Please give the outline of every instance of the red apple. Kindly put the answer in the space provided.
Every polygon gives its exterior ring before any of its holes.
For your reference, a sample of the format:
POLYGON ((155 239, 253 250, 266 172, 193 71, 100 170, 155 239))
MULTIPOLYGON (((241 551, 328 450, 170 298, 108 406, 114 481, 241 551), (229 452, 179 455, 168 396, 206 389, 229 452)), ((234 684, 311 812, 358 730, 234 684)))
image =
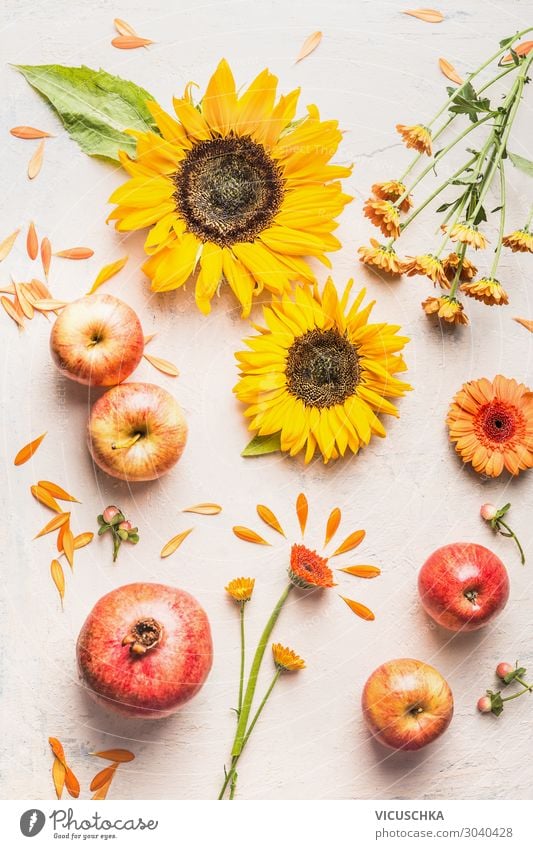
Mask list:
POLYGON ((145 718, 161 718, 171 714, 200 690, 212 666, 212 642, 209 621, 205 612, 196 599, 183 590, 156 583, 132 583, 111 591, 96 603, 81 629, 77 643, 77 662, 83 685, 92 698, 106 707, 127 716, 145 718))
POLYGON ((164 389, 153 384, 143 383, 126 383, 110 389, 93 405, 88 423, 88 446, 95 463, 111 476, 130 481, 147 481, 156 479, 167 472, 179 459, 185 447, 187 435, 187 425, 181 409, 171 394, 164 389))
POLYGON ((107 294, 94 294, 72 302, 65 307, 53 325, 50 338, 50 346, 53 359, 62 374, 79 383, 95 386, 113 386, 123 381, 134 371, 142 358, 144 347, 144 337, 140 322, 134 310, 121 300, 107 294))
POLYGON ((435 668, 421 661, 413 659, 396 659, 384 663, 373 672, 365 684, 362 697, 362 706, 364 717, 373 735, 384 745, 394 749, 417 750, 432 742, 446 730, 453 716, 453 695, 447 682, 435 668))
POLYGON ((509 580, 505 566, 495 554, 483 546, 472 543, 455 543, 438 548, 426 561, 419 572, 418 586, 422 603, 426 611, 437 623, 452 631, 471 631, 483 627, 504 608, 509 596, 509 580))

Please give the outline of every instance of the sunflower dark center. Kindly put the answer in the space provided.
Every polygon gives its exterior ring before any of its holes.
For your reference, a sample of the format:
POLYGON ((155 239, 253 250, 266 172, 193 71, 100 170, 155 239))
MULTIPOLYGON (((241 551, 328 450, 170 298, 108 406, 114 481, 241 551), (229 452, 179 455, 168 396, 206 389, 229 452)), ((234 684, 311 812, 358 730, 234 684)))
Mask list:
POLYGON ((487 404, 482 411, 480 422, 484 435, 492 441, 497 443, 506 442, 513 438, 516 432, 518 423, 517 418, 513 409, 497 403, 487 404))
POLYGON ((200 141, 189 151, 173 178, 176 188, 174 195, 176 206, 186 222, 188 229, 204 242, 209 241, 223 247, 244 241, 252 241, 259 233, 270 225, 281 204, 284 185, 280 168, 261 146, 248 137, 230 137, 200 141))
POLYGON ((295 339, 288 352, 286 364, 286 378, 289 392, 310 406, 321 408, 343 403, 355 391, 360 375, 359 358, 355 347, 335 329, 324 330, 314 329, 295 339))

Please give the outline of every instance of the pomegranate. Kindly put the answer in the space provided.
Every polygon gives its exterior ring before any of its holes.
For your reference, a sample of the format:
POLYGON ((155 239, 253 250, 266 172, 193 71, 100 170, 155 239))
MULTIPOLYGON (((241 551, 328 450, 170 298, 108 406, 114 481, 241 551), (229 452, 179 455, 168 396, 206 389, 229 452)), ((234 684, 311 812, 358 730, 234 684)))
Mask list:
POLYGON ((98 601, 85 621, 77 640, 77 661, 83 684, 92 698, 106 707, 130 717, 157 718, 168 716, 200 690, 212 666, 212 643, 209 619, 197 600, 184 590, 156 583, 133 583, 113 590, 98 601))

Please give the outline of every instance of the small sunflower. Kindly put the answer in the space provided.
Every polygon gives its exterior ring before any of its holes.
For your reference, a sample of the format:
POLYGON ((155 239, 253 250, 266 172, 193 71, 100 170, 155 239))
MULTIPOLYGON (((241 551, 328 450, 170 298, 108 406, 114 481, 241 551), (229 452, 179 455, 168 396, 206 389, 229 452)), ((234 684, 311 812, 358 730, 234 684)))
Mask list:
POLYGON ((357 249, 360 256, 360 261, 365 264, 375 266, 381 270, 393 275, 398 275, 402 273, 403 265, 402 261, 391 246, 382 245, 376 239, 370 238, 370 246, 362 246, 357 249))
POLYGON ((450 439, 464 462, 470 463, 477 472, 493 477, 499 476, 505 467, 513 476, 533 466, 533 394, 529 388, 513 379, 498 375, 492 382, 485 378, 466 383, 454 397, 447 416, 450 439))
POLYGON ((476 299, 488 305, 503 305, 508 304, 509 300, 508 294, 499 281, 494 278, 483 278, 479 280, 463 283, 460 287, 461 291, 468 296, 476 299))
POLYGON ((463 306, 455 297, 445 296, 441 297, 429 297, 422 303, 422 307, 426 315, 430 316, 434 315, 450 324, 469 325, 469 320, 464 310, 463 306))
MULTIPOLYGON (((385 200, 396 202, 406 193, 406 187, 404 183, 398 180, 391 180, 373 184, 371 190, 375 197, 385 200)), ((409 211, 413 204, 411 195, 408 195, 403 198, 398 208, 404 213, 409 211)))
POLYGON ((431 156, 432 151, 431 138, 431 133, 429 129, 422 125, 408 125, 397 124, 396 129, 400 134, 407 148, 411 148, 415 149, 419 152, 431 156))
POLYGON ((417 275, 423 275, 429 278, 434 284, 438 284, 444 288, 449 288, 449 282, 442 263, 438 257, 430 254, 426 254, 413 257, 408 257, 403 267, 403 273, 410 277, 417 275))
POLYGON ((380 228, 382 233, 386 236, 391 236, 394 238, 398 238, 400 234, 400 218, 398 209, 391 201, 371 198, 366 201, 363 210, 366 217, 370 219, 375 226, 380 228))
POLYGON ((231 580, 225 588, 226 592, 237 602, 246 602, 251 599, 255 583, 255 579, 242 577, 231 580))
POLYGON ((280 448, 294 456, 305 449, 305 463, 310 462, 318 448, 325 462, 343 456, 348 449, 355 454, 375 434, 384 437, 386 432, 376 413, 398 416, 397 409, 386 397, 400 397, 412 388, 394 375, 406 368, 400 352, 408 341, 407 337, 397 335, 400 328, 395 325, 367 323, 374 301, 362 308, 365 291, 360 292, 349 309, 350 281, 340 301, 333 283, 329 278, 321 296, 317 290, 297 288, 293 300, 286 296, 264 308, 265 328, 259 328, 260 334, 245 341, 251 350, 237 353, 242 376, 234 390, 239 400, 248 405, 245 415, 251 419, 249 429, 262 437, 279 434, 280 448))
POLYGON ((325 254, 341 247, 334 235, 335 219, 351 198, 343 192, 339 178, 349 176, 352 168, 329 164, 342 138, 336 121, 322 121, 315 106, 308 107, 307 117, 294 122, 299 92, 298 88, 276 102, 277 78, 265 69, 239 96, 228 62, 222 60, 209 82, 200 104, 193 104, 189 85, 182 99, 174 98, 175 119, 154 102, 148 105, 161 134, 130 132, 138 140, 135 160, 121 152, 120 160, 131 179, 113 193, 110 200, 118 205, 110 215, 120 232, 151 227, 144 246, 149 258, 142 268, 152 282, 152 290, 161 292, 180 288, 199 266, 195 292, 198 308, 206 314, 222 280, 226 281, 242 305, 244 316, 250 313, 252 298, 264 289, 281 295, 295 279, 314 282, 314 275, 304 257, 314 257, 329 265, 325 254))
POLYGON ((303 669, 306 665, 304 660, 296 654, 293 650, 278 643, 272 645, 273 658, 276 668, 280 671, 293 672, 303 669))
POLYGON ((463 257, 462 262, 458 254, 452 251, 442 262, 443 268, 447 277, 451 283, 454 279, 460 263, 461 263, 461 268, 459 279, 462 282, 467 282, 473 279, 476 275, 478 271, 477 267, 466 257, 463 257))
POLYGON ((486 248, 487 244, 487 240, 484 234, 480 232, 476 226, 466 222, 459 222, 453 225, 449 233, 450 240, 454 242, 457 241, 472 245, 476 250, 486 248))
POLYGON ((503 245, 510 248, 514 252, 528 252, 533 253, 533 234, 526 228, 515 231, 506 236, 503 237, 502 242, 503 245))

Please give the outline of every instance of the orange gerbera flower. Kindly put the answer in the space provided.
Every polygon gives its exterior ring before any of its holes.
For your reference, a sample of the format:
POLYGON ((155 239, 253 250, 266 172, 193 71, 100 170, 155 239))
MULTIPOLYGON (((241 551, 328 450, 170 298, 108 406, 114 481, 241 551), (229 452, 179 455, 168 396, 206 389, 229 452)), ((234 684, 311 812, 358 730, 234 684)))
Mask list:
POLYGON ((305 661, 295 653, 292 649, 285 647, 278 643, 272 645, 273 660, 278 670, 281 671, 293 672, 305 668, 305 661))
POLYGON ((508 235, 503 237, 502 242, 503 245, 510 248, 514 252, 528 252, 533 253, 533 234, 528 229, 524 228, 513 232, 508 235))
POLYGON ((408 258, 403 266, 403 272, 408 276, 423 275, 428 277, 434 284, 438 284, 444 288, 449 288, 449 282, 442 263, 438 257, 430 254, 426 254, 408 258))
POLYGON ((428 297, 422 304, 424 311, 427 315, 434 315, 450 324, 454 324, 469 325, 469 320, 464 311, 464 307, 456 298, 452 298, 448 296, 440 297, 428 297))
MULTIPOLYGON (((378 198, 389 201, 396 202, 406 193, 406 187, 403 182, 396 180, 392 180, 373 184, 371 188, 372 193, 378 198)), ((408 212, 413 204, 411 195, 406 195, 399 205, 399 209, 403 212, 408 212)))
MULTIPOLYGON (((452 282, 459 266, 460 258, 458 254, 452 251, 442 262, 443 268, 449 281, 452 282)), ((467 282, 473 279, 477 273, 478 269, 466 256, 463 257, 459 279, 462 282, 467 282)))
POLYGON ((396 238, 400 235, 400 220, 398 208, 390 201, 378 199, 377 200, 370 198, 366 202, 363 208, 365 216, 370 219, 375 226, 379 227, 384 235, 396 238))
POLYGON ((431 133, 429 129, 422 125, 408 125, 397 124, 396 129, 400 134, 407 148, 412 148, 421 153, 425 153, 430 157, 432 152, 431 137, 431 133))
POLYGON ((464 462, 470 463, 477 472, 493 477, 499 476, 505 467, 513 476, 533 466, 533 394, 529 388, 513 379, 498 374, 491 383, 487 378, 467 382, 454 397, 447 416, 450 439, 464 462))
POLYGON ((503 305, 508 304, 509 300, 507 293, 499 281, 494 278, 482 278, 482 279, 462 284, 460 288, 467 296, 472 297, 488 305, 503 305))
POLYGON ((477 227, 466 222, 458 222, 450 229, 449 236, 451 241, 460 241, 460 242, 472 245, 476 250, 486 248, 487 242, 485 235, 480 232, 477 227))
POLYGON ((333 574, 328 565, 328 560, 322 557, 312 550, 303 545, 298 544, 294 544, 291 550, 291 554, 289 572, 289 577, 294 585, 307 589, 315 587, 329 588, 335 586, 333 579, 333 574))
POLYGON ((390 274, 395 275, 401 274, 403 266, 402 262, 392 247, 388 247, 371 238, 370 240, 371 246, 362 246, 357 249, 360 256, 360 261, 366 264, 374 266, 390 274))

